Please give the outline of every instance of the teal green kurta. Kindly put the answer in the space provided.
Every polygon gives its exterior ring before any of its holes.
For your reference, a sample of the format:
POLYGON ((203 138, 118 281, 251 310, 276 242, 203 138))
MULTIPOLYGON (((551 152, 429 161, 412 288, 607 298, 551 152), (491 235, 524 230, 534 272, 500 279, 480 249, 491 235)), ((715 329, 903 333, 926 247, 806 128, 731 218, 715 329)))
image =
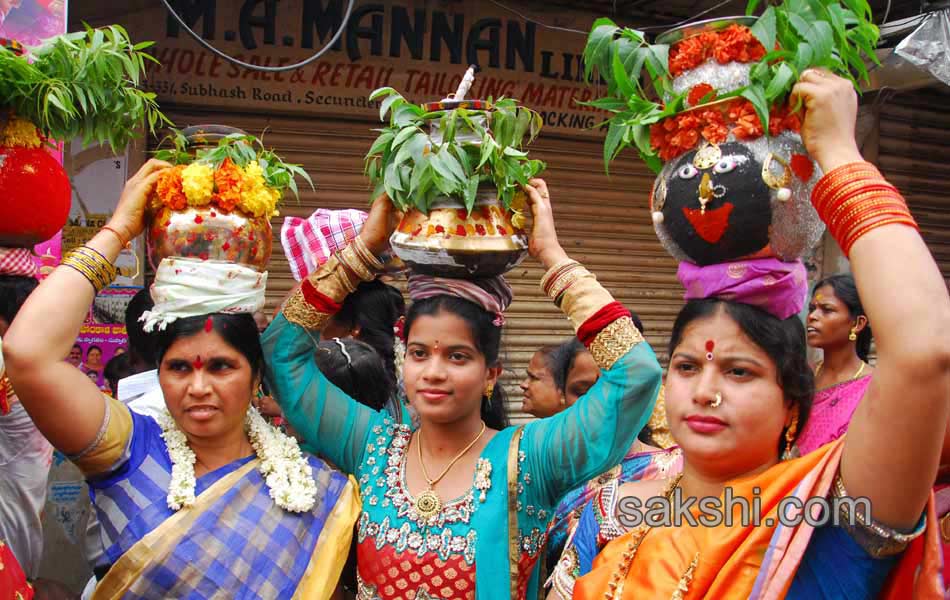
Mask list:
POLYGON ((552 417, 534 421, 521 428, 509 427, 494 436, 479 456, 491 463, 490 485, 481 501, 477 489, 455 518, 441 518, 438 523, 422 523, 407 515, 406 496, 392 493, 402 481, 409 428, 392 422, 384 411, 376 412, 352 399, 330 383, 317 368, 313 356, 315 343, 308 332, 279 315, 262 336, 269 383, 287 418, 311 448, 359 479, 364 506, 358 533, 360 542, 375 539, 377 545, 395 543, 399 552, 459 552, 475 567, 476 599, 495 600, 511 596, 536 598, 538 586, 538 562, 544 543, 544 532, 562 495, 619 463, 649 418, 661 384, 661 369, 649 344, 640 342, 620 358, 574 406, 552 417), (395 534, 386 539, 387 530, 402 530, 399 541, 395 534), (516 534, 518 548, 510 550, 509 540, 516 534), (510 515, 516 519, 516 528, 510 529, 510 515))

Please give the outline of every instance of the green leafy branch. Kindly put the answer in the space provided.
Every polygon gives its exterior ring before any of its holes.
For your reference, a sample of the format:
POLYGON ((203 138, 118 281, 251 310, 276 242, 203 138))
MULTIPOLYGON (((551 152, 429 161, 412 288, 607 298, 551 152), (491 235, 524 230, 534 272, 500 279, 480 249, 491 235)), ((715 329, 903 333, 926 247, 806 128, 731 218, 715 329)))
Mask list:
POLYGON ((216 170, 227 159, 242 169, 252 162, 256 162, 260 165, 265 182, 269 187, 282 191, 289 188, 299 201, 299 195, 295 177, 302 177, 314 190, 314 185, 310 177, 301 165, 285 162, 271 150, 264 147, 262 141, 257 137, 249 134, 233 133, 221 138, 217 146, 190 150, 192 143, 180 130, 172 128, 169 135, 162 140, 160 146, 170 143, 171 147, 159 149, 153 153, 156 158, 178 165, 196 162, 206 164, 216 170))
MULTIPOLYGON (((752 66, 749 86, 718 94, 717 101, 739 96, 747 99, 755 109, 764 129, 768 132, 770 107, 785 101, 802 72, 807 68, 822 67, 851 80, 857 88, 859 79, 867 80, 868 75, 865 60, 878 62, 874 53, 879 33, 872 21, 868 0, 786 0, 778 4, 767 7, 751 28, 753 35, 768 49, 774 49, 752 66)), ((602 78, 608 87, 606 96, 585 104, 613 114, 601 126, 607 127, 604 149, 605 169, 626 147, 635 146, 643 160, 657 173, 663 164, 650 143, 649 126, 687 110, 685 101, 688 91, 678 94, 673 91, 669 63, 669 45, 650 44, 641 32, 617 26, 611 19, 601 18, 593 24, 583 55, 587 81, 602 78), (649 92, 643 83, 648 78, 651 88, 649 92)), ((749 0, 745 14, 751 15, 757 10, 760 0, 749 0)))
POLYGON ((32 62, 8 49, 0 49, 0 95, 4 107, 11 108, 19 116, 32 122, 48 137, 60 140, 69 140, 81 136, 85 146, 93 142, 109 144, 114 153, 121 152, 133 137, 135 129, 144 121, 152 133, 156 127, 172 124, 159 109, 154 94, 138 88, 146 69, 146 61, 158 62, 145 51, 153 42, 132 43, 125 29, 117 25, 95 30, 87 25, 84 31, 54 37, 28 49, 32 62))
POLYGON ((537 137, 543 123, 539 113, 520 106, 512 99, 489 100, 490 110, 453 109, 426 113, 422 106, 411 103, 395 90, 387 87, 374 91, 369 100, 383 99, 380 108, 380 119, 385 122, 389 114, 388 126, 378 130, 379 134, 365 158, 365 172, 374 186, 374 197, 385 191, 401 211, 416 208, 426 213, 435 199, 440 196, 450 196, 462 199, 469 213, 474 205, 479 184, 484 182, 496 185, 499 200, 506 209, 510 209, 517 190, 546 167, 542 161, 529 159, 523 148, 537 137), (437 122, 443 138, 438 143, 430 135, 429 128, 433 120, 437 122), (477 136, 481 143, 465 142, 465 137, 477 136))

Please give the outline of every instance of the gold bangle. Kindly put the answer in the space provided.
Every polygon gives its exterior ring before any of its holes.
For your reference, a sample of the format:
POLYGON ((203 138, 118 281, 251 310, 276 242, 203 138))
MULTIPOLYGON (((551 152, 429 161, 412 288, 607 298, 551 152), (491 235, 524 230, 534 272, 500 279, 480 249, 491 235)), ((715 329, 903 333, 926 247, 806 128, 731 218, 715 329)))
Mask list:
POLYGON ((287 320, 306 329, 319 331, 323 329, 332 316, 317 310, 307 302, 301 290, 298 289, 288 300, 283 307, 282 312, 287 320))
POLYGON ((385 266, 369 249, 366 245, 364 240, 358 235, 353 240, 352 244, 357 254, 367 266, 376 271, 382 271, 385 266))
POLYGON ((85 246, 81 246, 73 250, 74 259, 83 263, 89 270, 93 272, 100 283, 99 289, 104 288, 115 279, 117 271, 116 267, 112 264, 100 253, 91 247, 85 246))
POLYGON ((593 278, 593 275, 585 268, 582 267, 572 270, 555 281, 549 295, 558 307, 561 305, 561 300, 564 294, 579 280, 585 278, 593 278))
POLYGON ((585 268, 577 262, 576 264, 565 267, 553 280, 548 283, 548 288, 544 291, 552 298, 556 298, 561 295, 570 284, 577 280, 582 271, 587 272, 585 268))
POLYGON ((338 260, 351 270, 361 281, 371 281, 375 279, 376 275, 359 256, 356 250, 352 245, 348 245, 337 253, 338 260))
POLYGON ((67 253, 61 264, 78 272, 87 279, 97 293, 106 287, 116 278, 116 267, 110 263, 98 252, 85 246, 81 246, 67 253))
POLYGON ((591 355, 598 367, 605 370, 611 369, 614 363, 639 343, 645 341, 634 325, 631 317, 621 317, 608 325, 597 334, 589 348, 591 355))
POLYGON ((540 287, 545 295, 550 295, 551 288, 556 281, 570 271, 583 265, 572 259, 568 259, 555 265, 545 272, 540 281, 540 287))
POLYGON ((541 279, 540 284, 541 289, 547 293, 547 288, 550 282, 554 280, 561 270, 572 265, 581 264, 574 260, 569 258, 557 263, 545 272, 541 279))

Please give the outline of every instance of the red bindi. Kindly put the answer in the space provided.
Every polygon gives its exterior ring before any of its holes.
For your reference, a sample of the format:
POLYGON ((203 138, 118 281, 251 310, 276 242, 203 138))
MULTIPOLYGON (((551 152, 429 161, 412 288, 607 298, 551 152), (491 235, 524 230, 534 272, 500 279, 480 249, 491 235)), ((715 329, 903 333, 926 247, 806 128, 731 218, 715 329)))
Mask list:
POLYGON ((213 322, 212 317, 208 316, 206 320, 204 326, 204 330, 206 333, 210 333, 212 331, 213 327, 213 322))
POLYGON ((714 341, 710 340, 707 340, 705 346, 707 351, 706 356, 707 361, 712 361, 714 358, 713 352, 715 345, 714 341))
POLYGON ((204 364, 201 359, 200 355, 196 357, 197 358, 193 361, 192 365, 194 369, 199 370, 202 368, 204 364))

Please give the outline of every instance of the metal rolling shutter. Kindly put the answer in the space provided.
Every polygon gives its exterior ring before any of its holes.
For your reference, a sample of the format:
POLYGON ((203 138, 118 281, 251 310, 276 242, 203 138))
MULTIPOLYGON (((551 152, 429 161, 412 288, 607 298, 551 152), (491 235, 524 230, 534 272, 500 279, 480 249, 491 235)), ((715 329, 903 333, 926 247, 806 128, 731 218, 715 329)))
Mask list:
POLYGON ((950 164, 947 159, 950 149, 950 138, 946 135, 950 128, 950 114, 946 110, 950 97, 950 89, 942 85, 897 95, 884 104, 880 111, 879 167, 884 175, 903 193, 927 243, 946 281, 950 284, 950 164))
MULTIPOLYGON (((675 316, 682 303, 681 287, 675 278, 675 262, 663 251, 654 234, 646 204, 653 176, 631 151, 612 166, 610 177, 604 174, 601 140, 563 137, 543 134, 532 148, 532 156, 548 162, 547 180, 551 189, 559 235, 566 251, 596 274, 601 282, 622 302, 636 312, 644 322, 648 338, 665 364, 665 346, 675 316)), ((362 170, 362 158, 374 138, 374 121, 292 117, 204 110, 165 105, 168 116, 179 126, 207 123, 228 124, 259 135, 264 131, 264 141, 288 160, 303 164, 314 180, 317 190, 302 189, 300 203, 286 198, 280 213, 305 217, 318 208, 366 208, 370 191, 362 170)), ((521 394, 518 385, 533 352, 542 345, 560 342, 572 333, 567 320, 537 287, 543 271, 539 263, 530 258, 508 275, 515 292, 515 301, 509 310, 504 341, 505 383, 512 418, 517 421, 527 417, 520 412, 521 394)), ((269 274, 268 307, 275 307, 294 283, 276 235, 269 274)), ((282 222, 282 215, 273 221, 276 234, 282 222)))

